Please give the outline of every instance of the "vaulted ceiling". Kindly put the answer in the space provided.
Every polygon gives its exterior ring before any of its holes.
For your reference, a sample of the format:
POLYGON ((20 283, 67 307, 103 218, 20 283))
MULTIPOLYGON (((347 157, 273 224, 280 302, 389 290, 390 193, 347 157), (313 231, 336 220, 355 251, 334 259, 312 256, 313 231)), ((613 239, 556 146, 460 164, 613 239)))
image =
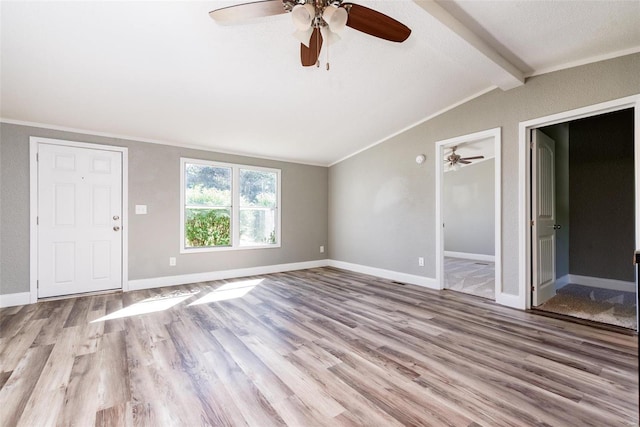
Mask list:
POLYGON ((412 28, 410 39, 400 44, 382 40, 346 27, 341 40, 320 54, 321 67, 301 67, 298 41, 292 35, 294 28, 289 14, 260 18, 240 25, 220 26, 207 15, 210 10, 243 2, 239 1, 90 1, 60 2, 4 1, 0 3, 1 37, 0 116, 6 122, 31 123, 149 141, 328 166, 394 135, 450 107, 492 89, 507 90, 522 84, 528 76, 640 51, 640 1, 361 1, 353 1, 388 15, 412 28))

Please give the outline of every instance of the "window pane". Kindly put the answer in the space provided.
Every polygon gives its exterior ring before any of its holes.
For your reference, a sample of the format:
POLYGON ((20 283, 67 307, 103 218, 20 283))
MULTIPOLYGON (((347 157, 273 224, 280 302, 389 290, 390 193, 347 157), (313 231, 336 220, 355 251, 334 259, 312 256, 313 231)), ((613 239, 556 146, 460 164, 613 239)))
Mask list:
POLYGON ((199 209, 187 208, 185 211, 185 247, 189 248, 200 247, 227 246, 231 245, 231 209, 199 209))
POLYGON ((182 190, 183 202, 183 228, 184 240, 182 250, 203 248, 212 250, 230 248, 269 246, 273 247, 278 245, 277 237, 280 232, 280 216, 278 210, 278 191, 280 175, 279 170, 195 160, 182 158, 184 185, 182 190))
POLYGON ((239 183, 240 197, 240 205, 243 207, 255 206, 256 207, 266 207, 275 208, 277 199, 276 197, 277 181, 276 173, 270 172, 246 169, 240 169, 239 183))
POLYGON ((256 208, 240 208, 240 245, 245 246, 271 244, 276 244, 276 213, 275 209, 266 207, 260 207, 256 208))
POLYGON ((231 186, 231 169, 226 167, 217 167, 208 165, 194 164, 187 163, 185 166, 185 202, 187 206, 229 207, 232 205, 231 186))

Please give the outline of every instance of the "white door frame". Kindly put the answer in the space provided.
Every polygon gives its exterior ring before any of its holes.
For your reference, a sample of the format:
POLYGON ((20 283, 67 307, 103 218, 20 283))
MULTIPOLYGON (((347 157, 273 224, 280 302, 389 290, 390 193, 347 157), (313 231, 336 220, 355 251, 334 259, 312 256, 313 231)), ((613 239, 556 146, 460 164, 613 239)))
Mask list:
POLYGON ((30 137, 30 303, 36 303, 38 299, 37 281, 38 277, 38 231, 37 227, 38 205, 38 171, 37 156, 39 144, 47 144, 90 149, 120 152, 122 156, 122 213, 121 217, 122 223, 122 290, 129 291, 128 280, 128 149, 124 147, 112 146, 81 142, 77 142, 39 137, 30 137))
MULTIPOLYGON (((519 290, 517 308, 526 309, 531 309, 531 238, 530 234, 531 182, 531 155, 528 140, 528 135, 532 129, 543 127, 630 108, 634 108, 634 140, 635 176, 635 235, 636 249, 640 248, 640 94, 639 94, 560 113, 525 121, 519 123, 519 254, 519 290)), ((631 263, 633 254, 628 254, 631 263)))
POLYGON ((493 138, 495 155, 494 160, 495 222, 495 235, 494 239, 495 249, 495 301, 501 304, 502 284, 501 248, 501 127, 491 129, 436 142, 435 147, 436 177, 436 218, 435 222, 436 258, 436 284, 439 290, 444 288, 444 242, 442 222, 443 214, 442 192, 444 168, 444 152, 446 148, 467 143, 493 138))

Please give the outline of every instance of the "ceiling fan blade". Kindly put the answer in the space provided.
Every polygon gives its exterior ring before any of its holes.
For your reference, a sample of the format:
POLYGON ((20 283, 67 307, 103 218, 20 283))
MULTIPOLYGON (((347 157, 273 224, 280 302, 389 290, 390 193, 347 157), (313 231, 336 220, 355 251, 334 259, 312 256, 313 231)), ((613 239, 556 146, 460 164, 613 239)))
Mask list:
POLYGON ((480 155, 482 156, 465 157, 460 159, 463 160, 469 160, 484 159, 484 156, 480 155))
POLYGON ((239 23, 251 19, 287 13, 281 0, 265 0, 226 7, 214 10, 209 12, 209 16, 219 24, 224 25, 239 23))
POLYGON ((472 162, 460 159, 457 163, 465 164, 469 164, 472 162))
POLYGON ((402 42, 406 40, 411 33, 411 29, 398 21, 388 16, 369 8, 351 3, 343 3, 342 6, 346 8, 349 13, 346 25, 357 30, 376 37, 395 42, 402 42))
POLYGON ((314 28, 308 47, 301 43, 301 61, 302 65, 306 67, 316 65, 323 42, 323 39, 319 28, 314 28))

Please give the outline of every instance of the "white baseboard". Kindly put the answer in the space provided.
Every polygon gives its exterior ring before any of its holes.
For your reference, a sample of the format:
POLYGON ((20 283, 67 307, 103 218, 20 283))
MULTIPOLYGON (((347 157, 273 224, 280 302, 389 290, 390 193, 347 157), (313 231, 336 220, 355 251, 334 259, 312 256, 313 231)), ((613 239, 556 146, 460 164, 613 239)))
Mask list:
POLYGON ((21 292, 23 293, 4 294, 0 295, 0 308, 16 306, 30 304, 30 292, 21 292))
POLYGON ((636 292, 636 284, 632 282, 610 279, 570 274, 568 276, 569 283, 577 284, 586 286, 595 287, 619 291, 636 292))
POLYGON ((571 275, 567 274, 557 279, 556 278, 555 285, 556 290, 560 289, 570 283, 571 283, 570 276, 571 275))
POLYGON ((334 260, 328 260, 328 265, 332 267, 339 268, 351 271, 375 276, 399 282, 412 284, 438 290, 439 288, 434 278, 420 276, 389 270, 372 267, 334 260))
POLYGON ((130 291, 194 283, 219 280, 251 276, 298 270, 322 267, 329 265, 327 259, 322 260, 294 263, 263 266, 229 270, 225 270, 172 276, 168 276, 134 280, 130 280, 128 283, 130 291))
MULTIPOLYGON (((420 276, 368 266, 333 260, 322 260, 274 265, 228 270, 151 278, 146 279, 130 280, 128 283, 130 291, 177 285, 258 275, 330 266, 360 273, 367 274, 391 280, 425 287, 431 289, 440 290, 434 278, 420 276)), ((0 308, 27 304, 31 302, 29 292, 0 295, 0 308)), ((496 296, 496 303, 518 309, 525 309, 524 303, 518 295, 501 293, 496 296)), ((626 284, 630 283, 635 286, 632 282, 612 281, 608 282, 618 282, 626 284)), ((571 276, 575 279, 582 276, 571 276)))
POLYGON ((448 251, 444 251, 444 256, 447 257, 459 258, 473 260, 491 262, 495 262, 495 256, 493 255, 478 254, 461 252, 448 251))
MULTIPOLYGON (((404 283, 408 283, 433 289, 440 290, 436 282, 435 278, 431 278, 403 273, 372 267, 333 260, 329 260, 327 265, 334 267, 356 272, 375 276, 404 283)), ((503 293, 499 293, 496 297, 496 303, 512 308, 523 310, 526 308, 524 299, 517 295, 503 293)))

